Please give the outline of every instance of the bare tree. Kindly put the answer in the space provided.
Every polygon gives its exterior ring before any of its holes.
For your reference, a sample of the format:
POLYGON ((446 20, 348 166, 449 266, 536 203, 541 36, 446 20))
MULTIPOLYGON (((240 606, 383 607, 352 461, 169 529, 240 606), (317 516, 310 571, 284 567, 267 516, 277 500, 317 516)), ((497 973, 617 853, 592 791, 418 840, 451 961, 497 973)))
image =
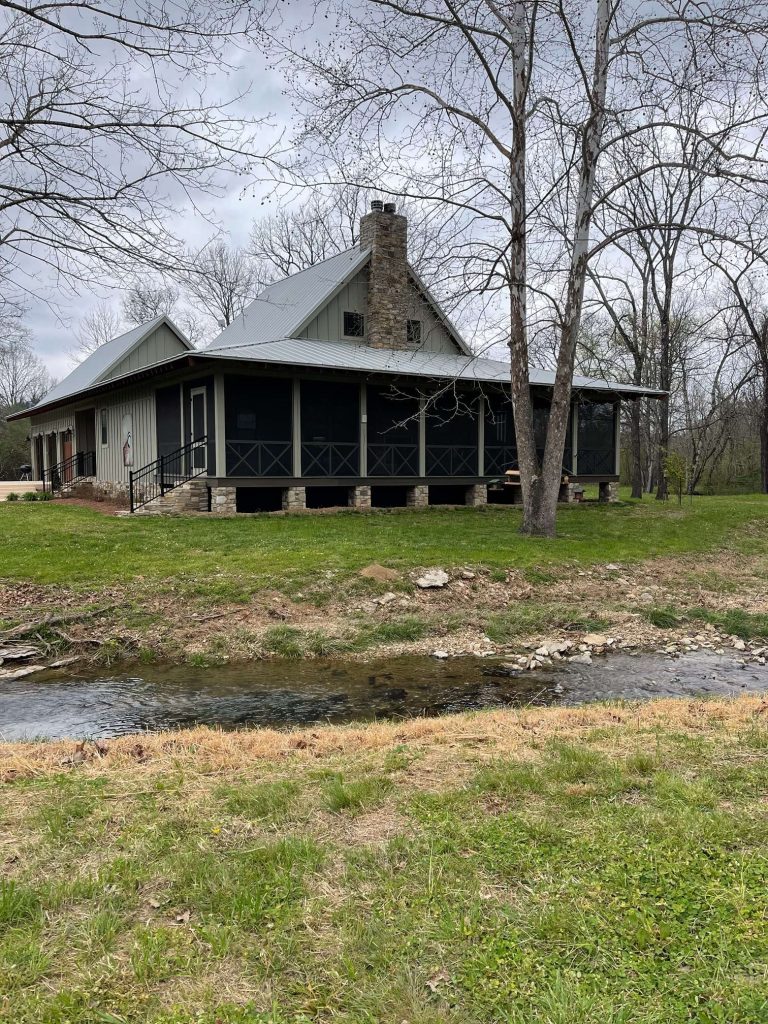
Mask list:
POLYGON ((759 420, 760 454, 760 485, 763 493, 768 493, 768 303, 765 298, 768 284, 768 258, 764 250, 765 211, 761 204, 758 210, 751 210, 752 216, 745 222, 743 240, 741 246, 725 243, 718 245, 712 244, 705 246, 705 255, 724 277, 732 296, 732 308, 736 315, 732 330, 747 353, 757 381, 760 405, 759 420))
MULTIPOLYGON (((683 88, 698 91, 731 122, 750 126, 750 142, 722 142, 720 132, 707 123, 697 128, 706 152, 718 152, 709 174, 732 178, 761 172, 760 128, 768 119, 761 95, 766 24, 762 12, 743 0, 707 6, 663 0, 640 5, 629 0, 597 0, 587 8, 576 0, 500 3, 490 0, 363 0, 358 5, 319 4, 322 15, 332 11, 335 37, 308 54, 283 39, 282 52, 307 78, 294 80, 304 119, 298 141, 307 157, 297 171, 318 181, 344 180, 453 210, 465 229, 454 250, 467 288, 483 296, 494 292, 505 306, 513 408, 524 505, 523 532, 553 536, 588 263, 618 235, 593 237, 594 212, 614 192, 658 168, 658 156, 646 142, 677 126, 672 98, 683 88), (530 341, 541 328, 554 336, 555 378, 542 463, 536 452, 529 372, 530 341), (641 156, 640 168, 621 170, 606 155, 632 137, 641 156), (317 157, 344 146, 344 168, 317 157)), ((679 158, 664 154, 661 166, 674 165, 679 158)))
POLYGON ((186 277, 187 291, 203 313, 219 327, 228 326, 258 292, 264 284, 258 280, 257 269, 252 260, 244 250, 229 246, 220 240, 206 246, 190 260, 191 268, 186 277))
POLYGON ((42 362, 32 350, 29 332, 19 325, 14 332, 0 340, 0 409, 7 412, 39 400, 50 386, 50 380, 42 362))
POLYGON ((75 361, 80 361, 100 347, 122 333, 123 329, 120 315, 107 300, 103 300, 81 319, 77 332, 77 344, 72 354, 75 361))
POLYGON ((179 291, 174 286, 151 280, 135 282, 123 298, 122 305, 123 317, 128 323, 138 325, 145 323, 163 315, 171 316, 179 300, 179 291))
POLYGON ((246 171, 258 155, 254 124, 246 124, 235 114, 235 102, 203 101, 209 73, 225 68, 233 47, 246 45, 257 28, 261 5, 244 0, 184 0, 172 5, 153 0, 137 5, 100 0, 87 4, 66 0, 19 3, 0 0, 0 259, 12 268, 11 279, 20 292, 39 293, 41 272, 47 269, 69 285, 92 282, 95 269, 122 274, 138 264, 167 269, 182 255, 171 228, 173 210, 193 192, 219 193, 227 174, 246 171))

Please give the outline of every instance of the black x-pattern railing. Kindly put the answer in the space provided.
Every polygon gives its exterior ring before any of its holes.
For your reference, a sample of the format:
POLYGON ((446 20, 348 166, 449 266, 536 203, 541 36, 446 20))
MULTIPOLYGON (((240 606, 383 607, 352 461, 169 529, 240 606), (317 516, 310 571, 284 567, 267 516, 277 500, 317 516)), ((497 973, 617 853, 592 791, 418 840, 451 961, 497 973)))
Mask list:
POLYGON ((356 476, 359 471, 359 445, 355 443, 331 442, 303 442, 302 447, 302 476, 356 476))
POLYGON ((418 444, 408 443, 374 443, 368 445, 367 451, 368 461, 368 475, 385 477, 394 476, 418 476, 418 444))
POLYGON ((289 476, 292 472, 292 457, 293 447, 291 441, 252 441, 226 440, 226 467, 228 476, 289 476))
POLYGON ((473 475, 477 474, 477 460, 478 450, 476 445, 428 445, 426 449, 427 475, 432 476, 446 476, 473 475))

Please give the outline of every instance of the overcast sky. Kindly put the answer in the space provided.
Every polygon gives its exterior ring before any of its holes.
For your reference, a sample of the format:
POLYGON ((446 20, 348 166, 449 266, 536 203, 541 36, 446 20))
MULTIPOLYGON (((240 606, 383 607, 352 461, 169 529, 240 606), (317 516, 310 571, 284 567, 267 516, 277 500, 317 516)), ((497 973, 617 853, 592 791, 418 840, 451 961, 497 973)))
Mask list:
MULTIPOLYGON (((25 322, 33 334, 33 346, 54 378, 61 379, 69 373, 77 360, 73 357, 79 320, 99 303, 107 299, 119 311, 123 294, 118 284, 105 279, 75 293, 63 286, 51 275, 47 279, 42 266, 31 267, 37 292, 45 291, 49 301, 31 299, 25 322)), ((177 236, 193 247, 203 245, 219 230, 223 239, 235 245, 246 244, 253 218, 270 213, 279 204, 290 202, 290 198, 275 199, 269 195, 270 187, 266 183, 229 178, 224 184, 224 196, 214 198, 204 195, 196 197, 196 203, 208 216, 203 216, 188 200, 175 199, 181 213, 174 228, 177 236)), ((207 92, 220 97, 244 96, 238 112, 255 120, 269 116, 273 127, 265 130, 265 142, 288 129, 290 115, 289 102, 283 94, 283 77, 266 67, 265 59, 254 49, 236 55, 239 69, 211 78, 207 92)))

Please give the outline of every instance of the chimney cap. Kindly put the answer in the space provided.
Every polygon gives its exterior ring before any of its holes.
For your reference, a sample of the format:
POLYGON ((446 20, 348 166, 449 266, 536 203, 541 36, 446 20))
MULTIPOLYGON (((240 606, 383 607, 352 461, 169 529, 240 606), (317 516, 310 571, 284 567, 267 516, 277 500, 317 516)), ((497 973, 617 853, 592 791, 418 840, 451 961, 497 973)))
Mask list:
POLYGON ((372 212, 382 212, 384 208, 384 203, 380 200, 372 200, 370 204, 370 208, 372 212))
POLYGON ((394 214, 396 211, 396 205, 393 201, 388 203, 384 203, 383 208, 384 213, 394 214))

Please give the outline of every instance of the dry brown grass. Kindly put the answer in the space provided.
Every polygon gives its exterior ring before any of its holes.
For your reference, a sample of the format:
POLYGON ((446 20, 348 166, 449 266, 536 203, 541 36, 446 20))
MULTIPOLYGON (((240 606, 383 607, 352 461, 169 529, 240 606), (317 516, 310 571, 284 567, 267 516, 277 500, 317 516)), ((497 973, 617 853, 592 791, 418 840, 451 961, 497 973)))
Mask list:
POLYGON ((419 763, 417 775, 429 786, 429 776, 452 770, 459 772, 466 753, 521 754, 551 738, 574 740, 595 729, 608 729, 620 744, 623 735, 658 729, 694 734, 714 730, 735 734, 768 713, 768 701, 760 696, 741 696, 733 699, 701 700, 662 699, 646 703, 521 710, 504 709, 408 721, 305 728, 287 731, 264 729, 229 732, 206 727, 117 738, 101 744, 76 744, 71 741, 0 743, 0 779, 8 783, 20 778, 44 777, 72 771, 88 775, 152 774, 178 770, 207 777, 247 769, 256 761, 312 762, 383 751, 404 745, 427 756, 419 763))

